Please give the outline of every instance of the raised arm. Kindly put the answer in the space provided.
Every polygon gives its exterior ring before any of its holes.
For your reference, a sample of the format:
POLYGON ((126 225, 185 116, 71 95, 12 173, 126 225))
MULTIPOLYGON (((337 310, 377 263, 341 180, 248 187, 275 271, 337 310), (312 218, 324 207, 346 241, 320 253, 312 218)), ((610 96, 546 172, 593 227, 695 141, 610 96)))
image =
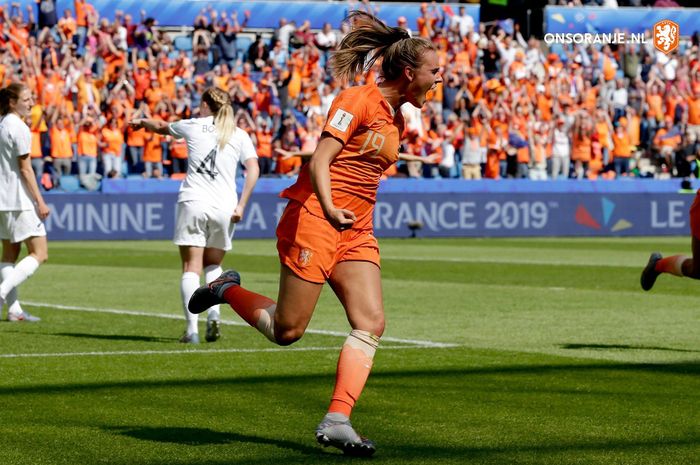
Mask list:
POLYGON ((135 118, 130 121, 129 125, 136 129, 144 128, 148 131, 156 133, 162 135, 170 135, 169 127, 169 123, 165 121, 156 119, 142 118, 135 118))

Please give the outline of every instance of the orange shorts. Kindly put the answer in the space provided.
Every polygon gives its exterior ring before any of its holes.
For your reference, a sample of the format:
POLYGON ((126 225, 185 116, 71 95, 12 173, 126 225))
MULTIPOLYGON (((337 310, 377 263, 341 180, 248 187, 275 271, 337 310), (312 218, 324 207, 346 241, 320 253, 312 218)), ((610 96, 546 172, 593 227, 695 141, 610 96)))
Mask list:
POLYGON ((301 203, 291 199, 285 209, 277 228, 277 247, 281 264, 287 266, 299 277, 307 281, 322 284, 329 278, 337 264, 344 261, 367 261, 380 266, 379 248, 372 229, 349 229, 341 232, 335 229, 325 218, 313 214, 301 203))
POLYGON ((692 236, 699 240, 700 240, 700 189, 696 194, 694 201, 690 208, 690 227, 692 236))

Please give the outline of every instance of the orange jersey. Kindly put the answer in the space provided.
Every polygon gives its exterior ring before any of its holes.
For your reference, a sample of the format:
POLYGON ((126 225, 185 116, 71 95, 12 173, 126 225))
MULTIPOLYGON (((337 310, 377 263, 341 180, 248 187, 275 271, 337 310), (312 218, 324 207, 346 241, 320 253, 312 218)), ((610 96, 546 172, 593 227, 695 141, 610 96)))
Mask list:
POLYGON ((51 155, 54 159, 69 158, 73 158, 73 152, 71 142, 71 137, 70 130, 66 128, 60 129, 54 126, 50 130, 51 155))
MULTIPOLYGON (((331 190, 333 203, 338 208, 348 209, 354 212, 357 218, 357 227, 371 226, 373 206, 376 200, 376 192, 383 172, 398 160, 400 135, 403 131, 404 121, 401 112, 394 112, 384 98, 376 84, 368 84, 349 88, 343 91, 334 99, 323 131, 343 143, 343 148, 330 165, 331 190)), ((308 210, 323 215, 312 187, 308 164, 302 170, 296 183, 282 192, 281 196, 308 204, 307 200, 311 202, 308 210)))
POLYGON ((182 139, 174 139, 170 141, 169 146, 170 154, 171 158, 176 159, 188 159, 187 144, 184 138, 182 139))
POLYGON ((78 153, 80 156, 84 156, 97 157, 97 136, 92 130, 88 130, 80 129, 78 133, 78 153))
POLYGON ((148 133, 145 138, 145 144, 143 154, 143 162, 162 162, 162 148, 161 143, 164 138, 162 135, 155 133, 148 133))
POLYGON ((122 132, 118 129, 111 129, 108 127, 104 127, 106 128, 102 128, 101 133, 102 141, 107 145, 102 149, 103 153, 107 153, 118 156, 121 156, 122 152, 122 148, 124 141, 124 137, 122 132))
POLYGON ((700 98, 690 97, 688 100, 688 124, 695 125, 700 125, 700 98))
POLYGON ((629 158, 631 155, 631 150, 630 137, 627 133, 623 131, 619 133, 617 131, 613 133, 612 138, 614 146, 613 149, 613 154, 617 159, 617 157, 624 158, 629 158))

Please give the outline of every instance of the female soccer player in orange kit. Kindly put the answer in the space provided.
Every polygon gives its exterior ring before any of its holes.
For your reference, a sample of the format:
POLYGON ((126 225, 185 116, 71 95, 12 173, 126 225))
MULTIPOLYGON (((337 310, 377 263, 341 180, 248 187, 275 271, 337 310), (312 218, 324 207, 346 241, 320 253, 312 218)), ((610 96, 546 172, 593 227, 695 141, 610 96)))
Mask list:
POLYGON ((691 206, 689 216, 690 220, 692 257, 681 255, 676 255, 664 257, 658 252, 653 252, 650 257, 646 266, 643 270, 641 276, 641 286, 645 291, 649 291, 653 287, 658 276, 663 273, 667 273, 680 277, 689 277, 695 279, 700 279, 700 191, 699 189, 691 206))
POLYGON ((277 228, 277 246, 281 263, 279 294, 277 302, 241 287, 239 274, 232 270, 223 273, 217 280, 197 290, 190 301, 189 308, 192 313, 204 312, 210 306, 226 302, 247 322, 276 344, 289 345, 303 337, 324 284, 327 280, 343 306, 352 329, 342 348, 337 367, 336 383, 328 412, 316 429, 316 438, 321 444, 334 446, 351 455, 371 455, 376 450, 373 442, 358 435, 352 427, 349 419, 353 406, 364 388, 384 326, 379 251, 372 224, 373 212, 379 181, 384 171, 399 159, 399 145, 404 123, 399 107, 407 102, 419 108, 426 102, 426 93, 442 81, 436 50, 431 42, 422 38, 411 38, 403 28, 386 26, 375 17, 357 10, 348 17, 355 29, 347 34, 331 59, 334 78, 349 82, 381 58, 382 81, 344 89, 334 100, 318 146, 294 185, 283 191, 281 196, 290 199, 277 228))

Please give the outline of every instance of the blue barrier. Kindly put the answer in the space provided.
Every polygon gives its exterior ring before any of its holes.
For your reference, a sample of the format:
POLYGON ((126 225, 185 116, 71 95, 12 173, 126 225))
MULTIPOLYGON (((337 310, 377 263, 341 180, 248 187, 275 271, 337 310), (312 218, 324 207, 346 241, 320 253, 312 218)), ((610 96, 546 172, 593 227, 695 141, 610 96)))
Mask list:
POLYGON ((678 23, 681 36, 690 36, 695 32, 700 30, 700 9, 686 8, 618 8, 588 7, 568 7, 546 6, 545 11, 545 33, 612 33, 616 30, 625 31, 632 33, 642 33, 647 30, 651 30, 656 22, 666 19, 678 23))
MULTIPOLYGON (((459 179, 402 179, 390 179, 380 182, 379 194, 408 193, 440 193, 444 194, 463 193, 674 193, 679 190, 681 181, 677 179, 661 180, 630 178, 610 181, 566 180, 534 181, 514 179, 467 181, 459 179)), ((149 193, 173 193, 179 191, 180 181, 165 179, 102 179, 102 192, 106 194, 149 193)), ((261 178, 255 188, 255 194, 268 193, 277 194, 293 183, 294 179, 261 178)), ((691 180, 691 189, 700 189, 700 180, 691 180)))
MULTIPOLYGON (((681 193, 500 193, 488 192, 462 193, 380 193, 375 209, 374 224, 377 237, 405 237, 409 235, 408 223, 420 221, 424 227, 417 234, 422 237, 500 237, 523 236, 627 236, 650 235, 685 235, 689 233, 688 210, 695 196, 681 193)), ((133 193, 111 194, 88 193, 84 194, 50 194, 45 197, 53 212, 45 222, 50 240, 149 239, 171 239, 177 193, 137 194, 133 193)), ((261 193, 256 191, 247 209, 244 220, 237 226, 236 237, 249 238, 271 238, 286 202, 274 193, 261 193)))
MULTIPOLYGON (((140 16, 140 10, 144 9, 147 15, 156 19, 161 26, 191 26, 202 9, 211 6, 219 11, 238 12, 239 21, 242 21, 244 11, 248 10, 252 13, 247 27, 256 28, 274 28, 278 26, 279 19, 283 17, 289 20, 295 20, 298 26, 306 20, 311 20, 311 28, 320 29, 325 22, 330 22, 333 27, 338 28, 348 12, 347 3, 343 1, 334 2, 326 1, 251 1, 243 2, 235 0, 202 1, 180 0, 121 0, 117 3, 113 0, 88 0, 103 17, 113 19, 115 8, 131 15, 138 23, 140 16)), ((396 25, 398 16, 406 16, 409 27, 415 29, 420 7, 420 3, 406 3, 402 4, 392 3, 372 2, 373 6, 379 7, 379 17, 391 25, 396 25)), ((458 6, 464 6, 466 13, 473 17, 477 25, 479 21, 480 5, 466 5, 448 4, 456 12, 458 6)), ((59 18, 65 9, 73 10, 73 0, 57 0, 57 8, 59 18)), ((27 5, 36 5, 35 0, 18 0, 24 10, 27 5)))

